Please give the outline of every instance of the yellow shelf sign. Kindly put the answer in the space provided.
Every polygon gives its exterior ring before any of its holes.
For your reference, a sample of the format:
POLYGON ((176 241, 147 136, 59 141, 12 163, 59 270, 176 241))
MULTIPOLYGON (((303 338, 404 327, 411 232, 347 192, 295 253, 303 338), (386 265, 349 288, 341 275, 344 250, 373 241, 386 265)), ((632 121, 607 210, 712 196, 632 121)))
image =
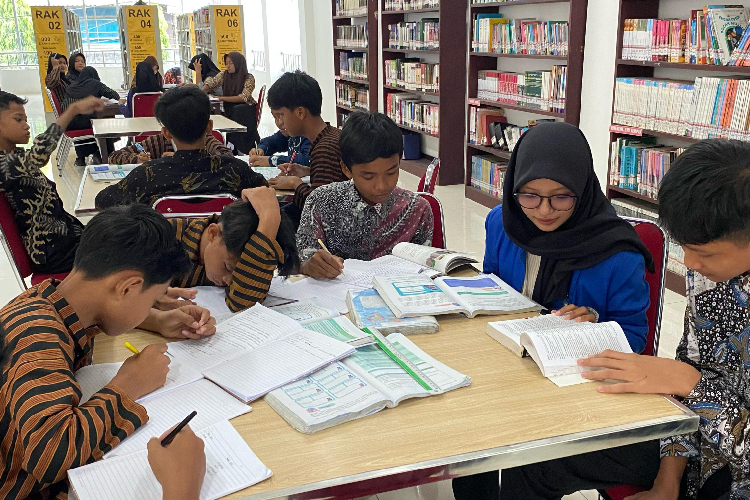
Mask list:
POLYGON ((216 53, 217 65, 220 70, 225 70, 224 57, 227 53, 234 51, 243 53, 242 26, 242 20, 239 6, 219 6, 211 6, 214 10, 215 30, 217 54, 216 53))
MULTIPOLYGON (((35 6, 31 8, 34 32, 36 40, 39 69, 42 92, 46 97, 46 88, 45 81, 47 74, 47 62, 50 54, 55 53, 63 54, 67 57, 69 57, 65 34, 65 24, 63 18, 63 7, 39 7, 35 6)), ((48 100, 44 98, 45 111, 51 112, 52 108, 48 100)))

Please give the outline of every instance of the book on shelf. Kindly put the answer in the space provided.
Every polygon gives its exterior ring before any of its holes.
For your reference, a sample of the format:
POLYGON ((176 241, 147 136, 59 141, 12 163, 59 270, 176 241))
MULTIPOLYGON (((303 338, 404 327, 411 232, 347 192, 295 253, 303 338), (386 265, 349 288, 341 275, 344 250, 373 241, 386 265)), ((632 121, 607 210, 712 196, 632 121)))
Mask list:
POLYGON ((357 25, 345 25, 336 27, 336 45, 338 46, 358 48, 368 48, 368 23, 357 25))
POLYGON ((435 103, 422 100, 419 96, 408 94, 392 93, 388 93, 386 97, 385 108, 386 114, 398 124, 426 132, 432 135, 437 135, 439 132, 439 105, 435 103))
POLYGON ((439 50, 439 18, 424 18, 418 21, 404 22, 388 25, 388 47, 395 49, 422 50, 439 50))
POLYGON ((360 86, 356 84, 350 84, 345 82, 337 81, 336 84, 336 99, 338 105, 354 109, 369 110, 369 91, 367 87, 360 86))
POLYGON ((508 164, 506 160, 502 160, 490 155, 476 155, 471 157, 471 186, 493 196, 502 199, 502 194, 503 184, 508 164))
POLYGON ((661 181, 670 168, 672 163, 683 150, 682 148, 654 145, 650 145, 635 141, 629 144, 621 144, 618 151, 614 151, 616 158, 612 163, 612 168, 610 175, 612 185, 639 193, 641 195, 654 200, 658 200, 658 190, 661 181))
POLYGON ((553 65, 550 70, 528 71, 524 73, 512 73, 493 70, 482 70, 478 72, 478 88, 477 99, 485 100, 546 111, 564 112, 567 86, 567 66, 553 65))
POLYGON ((471 48, 472 52, 483 52, 503 54, 544 55, 551 55, 564 57, 568 56, 569 32, 569 23, 565 21, 541 21, 534 19, 511 19, 503 18, 501 14, 477 14, 473 21, 473 26, 471 48))
POLYGON ((361 52, 341 52, 339 55, 339 73, 341 77, 368 80, 368 64, 367 53, 361 52))
POLYGON ((375 328, 383 334, 398 332, 406 335, 432 333, 439 331, 439 324, 434 316, 425 316, 405 318, 397 318, 383 300, 375 289, 370 288, 360 291, 349 290, 347 294, 347 303, 352 321, 358 328, 375 328))
POLYGON ((470 106, 469 111, 469 143, 488 146, 493 145, 494 129, 490 132, 490 124, 497 122, 507 122, 504 111, 499 108, 482 108, 474 106, 470 106))
POLYGON ((554 315, 546 315, 532 318, 487 323, 486 333, 519 356, 529 355, 539 367, 543 375, 559 386, 565 386, 588 382, 580 374, 588 369, 578 366, 577 361, 608 349, 625 353, 633 353, 622 329, 616 322, 595 323, 566 320, 554 315))
POLYGON ((423 62, 416 58, 398 58, 384 60, 384 85, 407 90, 437 93, 439 90, 439 64, 423 62))
POLYGON ((624 146, 634 146, 653 147, 656 143, 656 138, 649 136, 643 136, 641 137, 621 137, 611 142, 609 177, 609 185, 620 187, 620 180, 623 167, 622 164, 623 159, 621 154, 624 146))
POLYGON ((367 15, 367 0, 335 0, 335 10, 337 16, 360 16, 367 15))
POLYGON ((412 10, 436 8, 439 8, 439 0, 385 0, 384 11, 393 11, 412 10))

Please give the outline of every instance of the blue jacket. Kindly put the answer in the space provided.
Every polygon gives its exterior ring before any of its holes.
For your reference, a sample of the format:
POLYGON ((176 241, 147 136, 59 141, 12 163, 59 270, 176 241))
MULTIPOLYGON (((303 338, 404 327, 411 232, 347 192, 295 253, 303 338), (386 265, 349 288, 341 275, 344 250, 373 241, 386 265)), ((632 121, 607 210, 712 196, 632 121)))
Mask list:
POLYGON ((305 136, 293 137, 285 137, 280 130, 274 134, 263 139, 258 143, 258 147, 264 151, 264 155, 269 156, 279 152, 288 152, 288 155, 280 155, 270 164, 273 166, 289 162, 293 152, 297 153, 294 162, 301 165, 309 166, 310 158, 309 154, 311 147, 311 142, 305 136))
MULTIPOLYGON (((614 321, 621 326, 634 352, 639 353, 644 350, 648 329, 646 313, 649 306, 649 287, 645 279, 645 261, 641 254, 634 252, 620 252, 591 268, 575 271, 572 277, 567 303, 593 308, 600 314, 599 322, 614 321)), ((484 273, 493 273, 518 291, 522 291, 526 270, 526 252, 511 241, 504 230, 502 216, 502 206, 497 206, 490 213, 485 221, 486 235, 486 246, 484 260, 484 273)), ((565 304, 561 302, 551 306, 557 310, 565 304)))

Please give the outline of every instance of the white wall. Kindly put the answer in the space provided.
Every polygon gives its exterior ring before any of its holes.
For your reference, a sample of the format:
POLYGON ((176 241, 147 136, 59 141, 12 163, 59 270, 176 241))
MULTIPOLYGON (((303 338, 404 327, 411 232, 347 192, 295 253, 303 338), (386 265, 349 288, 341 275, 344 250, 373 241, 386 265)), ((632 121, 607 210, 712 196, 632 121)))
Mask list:
POLYGON ((304 6, 304 27, 302 52, 303 66, 306 66, 306 71, 317 80, 322 90, 323 100, 322 115, 325 121, 329 122, 335 126, 336 122, 334 67, 333 42, 333 29, 331 17, 331 5, 330 0, 304 0, 300 3, 304 6))

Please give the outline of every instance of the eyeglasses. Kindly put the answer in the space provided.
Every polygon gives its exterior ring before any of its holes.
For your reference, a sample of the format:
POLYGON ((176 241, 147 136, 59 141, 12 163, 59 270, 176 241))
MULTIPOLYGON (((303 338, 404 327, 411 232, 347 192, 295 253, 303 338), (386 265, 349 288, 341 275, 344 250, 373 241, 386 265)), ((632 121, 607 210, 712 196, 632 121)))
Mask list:
POLYGON ((575 205, 577 198, 576 196, 563 195, 545 196, 541 196, 536 194, 524 193, 515 193, 515 197, 520 206, 527 209, 535 209, 541 206, 543 199, 547 199, 552 209, 556 211, 570 211, 575 205))

